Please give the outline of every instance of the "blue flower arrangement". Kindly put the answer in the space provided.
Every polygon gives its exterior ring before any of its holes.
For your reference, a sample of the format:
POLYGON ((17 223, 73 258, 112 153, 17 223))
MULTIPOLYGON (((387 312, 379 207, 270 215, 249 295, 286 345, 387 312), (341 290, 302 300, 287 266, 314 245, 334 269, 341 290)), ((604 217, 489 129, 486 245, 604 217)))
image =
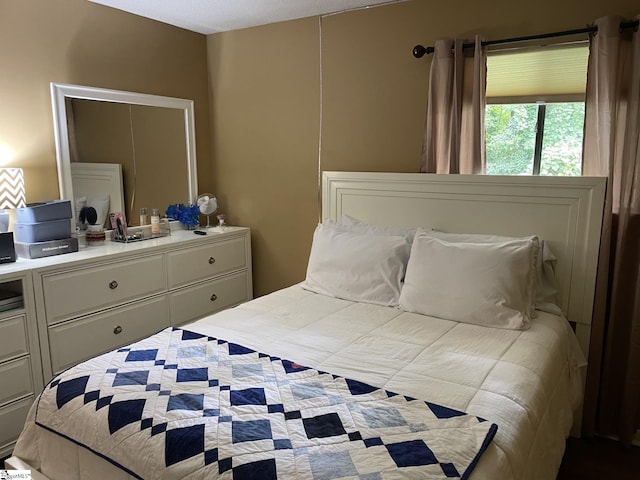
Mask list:
POLYGON ((188 205, 182 204, 173 204, 168 206, 165 213, 169 218, 180 221, 183 224, 188 227, 195 227, 199 225, 199 220, 200 210, 198 206, 193 204, 188 205))

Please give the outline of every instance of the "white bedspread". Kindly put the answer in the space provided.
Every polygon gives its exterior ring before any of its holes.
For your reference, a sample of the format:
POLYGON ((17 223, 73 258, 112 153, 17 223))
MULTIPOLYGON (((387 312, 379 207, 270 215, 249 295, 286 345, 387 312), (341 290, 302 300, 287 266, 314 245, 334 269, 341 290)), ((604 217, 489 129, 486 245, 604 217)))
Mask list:
MULTIPOLYGON (((309 366, 477 415, 499 424, 498 433, 472 475, 471 479, 555 479, 564 449, 564 441, 570 430, 573 418, 573 410, 579 403, 581 382, 579 368, 584 366, 584 359, 565 319, 541 311, 527 331, 502 330, 442 320, 404 312, 394 308, 349 302, 305 291, 299 286, 293 286, 190 324, 187 329, 237 343, 309 366)), ((59 478, 106 478, 126 478, 124 474, 100 459, 33 425, 31 416, 14 453, 54 478, 64 472, 59 478)))

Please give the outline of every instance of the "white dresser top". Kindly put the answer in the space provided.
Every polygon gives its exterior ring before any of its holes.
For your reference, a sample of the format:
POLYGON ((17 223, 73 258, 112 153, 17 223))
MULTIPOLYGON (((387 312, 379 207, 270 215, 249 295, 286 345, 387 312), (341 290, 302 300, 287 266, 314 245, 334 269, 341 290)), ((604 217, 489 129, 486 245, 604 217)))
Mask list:
POLYGON ((197 235, 191 230, 175 230, 168 236, 129 243, 114 242, 107 240, 103 245, 80 248, 77 252, 51 256, 37 259, 29 259, 18 257, 16 262, 0 264, 0 275, 48 267, 58 267, 83 262, 87 260, 104 259, 108 258, 113 260, 134 253, 151 253, 155 250, 161 250, 187 242, 190 246, 200 243, 205 244, 211 241, 213 237, 220 239, 227 237, 232 237, 238 234, 244 234, 249 229, 242 227, 226 226, 223 232, 214 227, 209 229, 207 235, 197 235))

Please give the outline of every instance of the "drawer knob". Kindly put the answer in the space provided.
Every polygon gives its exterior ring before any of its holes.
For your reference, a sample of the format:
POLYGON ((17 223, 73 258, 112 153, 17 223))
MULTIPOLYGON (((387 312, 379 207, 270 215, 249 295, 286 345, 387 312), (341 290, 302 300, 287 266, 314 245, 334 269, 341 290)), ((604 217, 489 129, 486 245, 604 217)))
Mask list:
POLYGON ((112 289, 112 290, 117 288, 118 286, 118 282, 114 280, 109 283, 109 288, 112 289))
POLYGON ((215 263, 215 261, 216 261, 214 257, 210 257, 208 262, 210 263, 208 264, 212 264, 211 265, 215 263))
POLYGON ((217 300, 217 298, 218 298, 216 294, 212 294, 210 298, 210 299, 212 302, 217 300))
POLYGON ((118 325, 113 329, 113 333, 116 334, 116 335, 121 333, 123 329, 120 325, 118 325))

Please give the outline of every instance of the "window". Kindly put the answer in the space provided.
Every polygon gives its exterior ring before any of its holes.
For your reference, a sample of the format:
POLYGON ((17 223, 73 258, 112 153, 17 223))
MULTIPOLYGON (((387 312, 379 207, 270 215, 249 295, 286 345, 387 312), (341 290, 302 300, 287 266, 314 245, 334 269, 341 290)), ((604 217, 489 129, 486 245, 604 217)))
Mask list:
POLYGON ((557 102, 559 103, 487 104, 485 115, 487 174, 508 175, 580 175, 584 118, 584 102, 557 102))
POLYGON ((514 53, 504 53, 490 54, 487 61, 487 103, 485 115, 487 174, 512 175, 580 175, 584 119, 584 98, 588 50, 586 45, 538 48, 532 51, 518 50, 514 53))

